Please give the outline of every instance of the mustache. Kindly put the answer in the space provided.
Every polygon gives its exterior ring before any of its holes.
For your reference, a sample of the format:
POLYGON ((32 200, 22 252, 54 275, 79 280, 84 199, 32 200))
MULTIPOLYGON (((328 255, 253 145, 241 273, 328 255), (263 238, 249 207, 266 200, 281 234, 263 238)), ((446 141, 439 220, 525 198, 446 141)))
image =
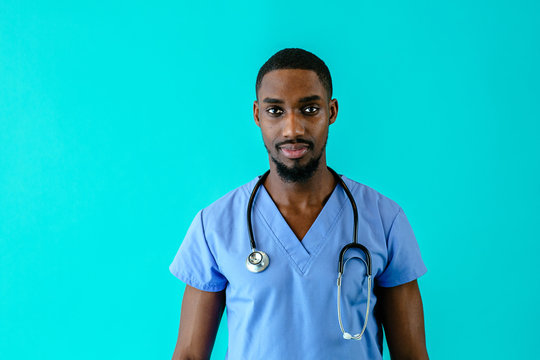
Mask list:
POLYGON ((276 144, 276 148, 278 148, 284 145, 289 144, 303 144, 308 145, 309 148, 313 148, 313 142, 303 139, 298 139, 294 140, 287 140, 280 142, 276 144))

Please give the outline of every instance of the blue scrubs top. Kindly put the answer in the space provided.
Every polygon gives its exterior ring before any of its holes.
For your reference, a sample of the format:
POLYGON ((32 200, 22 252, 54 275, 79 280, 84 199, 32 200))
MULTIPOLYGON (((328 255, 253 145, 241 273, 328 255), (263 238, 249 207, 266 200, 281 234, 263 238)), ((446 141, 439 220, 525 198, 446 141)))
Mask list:
MULTIPOLYGON (((267 253, 271 262, 268 268, 260 273, 252 273, 246 269, 246 259, 251 251, 246 218, 247 202, 258 177, 250 182, 234 190, 199 212, 193 221, 170 267, 171 273, 187 284, 201 290, 213 292, 226 289, 226 306, 229 336, 227 358, 233 360, 256 359, 382 359, 382 347, 383 333, 377 308, 377 296, 372 292, 368 325, 361 341, 343 339, 337 316, 337 278, 339 253, 344 246, 353 240, 353 211, 343 188, 338 184, 302 241, 295 236, 264 187, 260 187, 254 201, 252 220, 257 249, 267 253)), ((371 251, 374 286, 391 287, 412 281, 426 272, 414 234, 404 213, 398 204, 369 187, 342 176, 357 204, 359 217, 358 241, 371 251)), ((365 265, 359 259, 353 259, 347 263, 342 282, 341 309, 344 329, 353 335, 360 332, 364 322, 367 298, 367 282, 365 265)), ((346 258, 364 255, 354 248, 348 252, 346 258)))

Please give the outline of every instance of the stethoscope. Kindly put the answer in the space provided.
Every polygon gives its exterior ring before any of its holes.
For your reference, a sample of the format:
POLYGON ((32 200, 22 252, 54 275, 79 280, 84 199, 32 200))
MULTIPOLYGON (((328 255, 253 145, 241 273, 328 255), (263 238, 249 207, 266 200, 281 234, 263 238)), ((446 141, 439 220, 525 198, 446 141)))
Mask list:
MULTIPOLYGON (((371 266, 371 256, 369 250, 364 246, 357 242, 358 216, 358 211, 353 197, 351 193, 341 177, 333 170, 333 169, 327 167, 344 190, 352 206, 354 217, 353 241, 342 248, 339 256, 337 286, 337 307, 339 324, 344 339, 351 339, 360 340, 366 330, 369 313, 371 289, 372 282, 371 277, 372 273, 371 266), (345 331, 342 325, 340 303, 341 287, 341 283, 345 267, 347 262, 352 259, 360 259, 366 267, 367 273, 367 282, 368 290, 366 314, 363 327, 360 333, 353 335, 345 331), (365 259, 355 256, 349 258, 344 262, 345 253, 352 248, 360 249, 365 255, 365 259)), ((258 273, 263 271, 269 266, 269 256, 264 252, 256 249, 256 246, 253 233, 251 214, 255 196, 259 188, 263 184, 270 172, 270 169, 260 177, 252 191, 247 208, 247 219, 251 248, 251 252, 246 261, 246 266, 248 270, 254 273, 258 273)))

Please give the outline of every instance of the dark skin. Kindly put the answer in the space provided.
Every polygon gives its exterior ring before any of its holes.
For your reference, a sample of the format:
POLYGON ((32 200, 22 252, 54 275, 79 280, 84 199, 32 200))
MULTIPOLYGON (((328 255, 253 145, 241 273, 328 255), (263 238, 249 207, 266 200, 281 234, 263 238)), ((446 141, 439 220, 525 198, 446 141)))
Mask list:
POLYGON ((225 290, 218 292, 208 292, 199 290, 186 284, 182 303, 180 327, 176 347, 172 359, 175 360, 201 360, 210 359, 212 349, 225 306, 225 290))
POLYGON ((315 72, 308 70, 288 69, 269 72, 264 77, 258 95, 259 101, 254 101, 253 110, 255 122, 261 129, 265 145, 269 153, 270 173, 265 182, 264 186, 285 219, 299 240, 303 238, 317 217, 336 185, 336 181, 326 166, 326 155, 325 146, 329 125, 335 122, 338 110, 337 99, 328 100, 328 94, 320 82, 315 72), (289 167, 306 165, 311 159, 320 157, 319 165, 313 176, 304 183, 286 182, 278 175, 275 162, 270 159, 270 156, 289 167), (279 144, 290 142, 302 145, 304 141, 313 144, 302 157, 290 159, 279 144))
MULTIPOLYGON (((336 185, 336 181, 327 168, 326 161, 326 141, 329 126, 335 122, 338 110, 337 99, 330 99, 315 72, 308 70, 284 69, 269 72, 265 75, 253 106, 254 120, 261 130, 264 142, 269 154, 270 174, 263 185, 300 242, 317 217, 336 185), (320 161, 312 177, 304 182, 286 182, 278 174, 272 157, 288 167, 301 166, 320 156, 320 161)), ((399 286, 388 288, 376 287, 377 303, 392 359, 403 360, 413 359, 420 360, 428 359, 425 340, 423 308, 417 280, 399 286)), ((205 292, 187 285, 182 304, 180 328, 173 360, 190 360, 209 359, 225 305, 225 290, 218 292, 205 292)))
POLYGON ((415 280, 399 286, 386 288, 380 287, 376 287, 377 297, 377 305, 380 309, 382 325, 383 325, 390 354, 392 359, 407 360, 420 360, 429 359, 426 348, 424 322, 423 307, 420 293, 417 281, 415 280))

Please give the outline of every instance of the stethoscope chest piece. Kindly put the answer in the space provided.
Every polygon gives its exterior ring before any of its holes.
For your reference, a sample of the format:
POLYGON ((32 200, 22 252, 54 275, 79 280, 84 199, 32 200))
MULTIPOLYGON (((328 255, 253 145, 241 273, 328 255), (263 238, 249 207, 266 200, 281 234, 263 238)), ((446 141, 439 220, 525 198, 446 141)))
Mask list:
POLYGON ((267 254, 261 251, 253 250, 248 257, 246 261, 246 266, 248 270, 254 273, 258 273, 264 271, 268 267, 269 263, 269 258, 267 254))

